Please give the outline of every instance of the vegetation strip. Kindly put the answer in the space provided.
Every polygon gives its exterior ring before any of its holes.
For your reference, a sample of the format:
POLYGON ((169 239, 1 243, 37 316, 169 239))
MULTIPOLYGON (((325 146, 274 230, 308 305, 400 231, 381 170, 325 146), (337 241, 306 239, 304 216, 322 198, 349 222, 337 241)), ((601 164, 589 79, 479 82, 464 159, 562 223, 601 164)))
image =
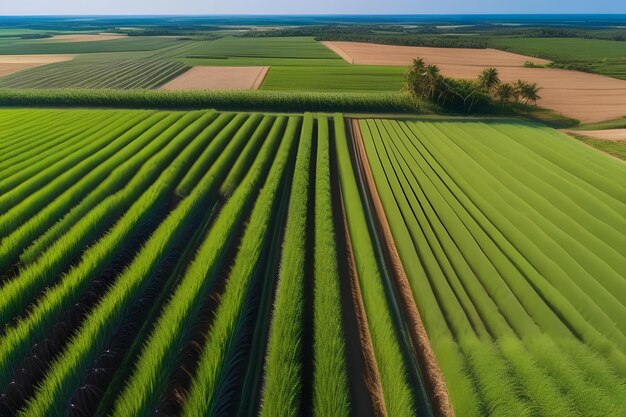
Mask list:
POLYGON ((351 125, 356 154, 365 179, 365 183, 368 188, 366 192, 371 200, 372 204, 391 266, 406 317, 409 323, 409 330, 419 356, 419 363, 426 380, 431 402, 436 416, 453 417, 454 413, 442 373, 433 351, 425 328, 414 300, 406 274, 396 247, 390 227, 385 214, 383 205, 377 192, 373 176, 367 157, 362 139, 358 120, 351 120, 351 125))
POLYGON ((377 259, 367 223, 352 164, 343 119, 339 115, 335 117, 336 152, 338 156, 343 197, 346 209, 348 228, 353 246, 357 270, 368 321, 372 334, 372 341, 381 377, 381 383, 386 409, 390 416, 411 416, 415 414, 415 405, 408 379, 397 330, 394 325, 389 305, 389 300, 385 298, 385 292, 377 259))
POLYGON ((97 108, 108 107, 113 108, 200 109, 215 108, 220 110, 296 112, 313 111, 323 111, 327 112, 340 111, 393 113, 415 112, 417 108, 409 98, 399 93, 330 93, 255 91, 215 91, 201 92, 179 91, 175 92, 138 90, 125 92, 116 90, 69 90, 0 90, 0 106, 15 106, 38 107, 44 106, 59 107, 93 107, 97 108))
POLYGON ((287 218, 285 236, 283 244, 281 266, 277 286, 266 361, 261 416, 296 416, 300 414, 303 379, 303 364, 302 329, 304 325, 304 311, 305 263, 307 251, 307 219, 309 199, 308 191, 310 180, 314 119, 312 114, 305 114, 299 142, 293 181, 291 185, 291 196, 287 218))
POLYGON ((347 417, 351 411, 346 358, 345 335, 343 328, 341 310, 340 278, 338 269, 336 237, 334 227, 332 203, 330 161, 331 144, 328 117, 321 116, 317 118, 318 128, 315 172, 314 231, 315 242, 314 249, 313 334, 313 350, 314 361, 313 374, 313 415, 317 417, 347 417))

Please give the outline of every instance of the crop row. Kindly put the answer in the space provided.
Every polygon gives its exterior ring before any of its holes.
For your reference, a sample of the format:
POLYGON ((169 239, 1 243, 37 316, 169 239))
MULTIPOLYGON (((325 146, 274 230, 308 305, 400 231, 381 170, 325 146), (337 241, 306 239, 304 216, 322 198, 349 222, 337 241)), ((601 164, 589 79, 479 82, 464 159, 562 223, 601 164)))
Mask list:
POLYGON ((402 122, 383 120, 360 120, 360 129, 373 173, 376 191, 380 196, 417 305, 445 377, 454 407, 459 415, 560 415, 583 416, 622 415, 626 364, 624 316, 626 303, 623 272, 624 218, 623 188, 620 192, 617 179, 625 175, 623 164, 590 150, 548 129, 513 123, 441 122, 402 122))
POLYGON ((342 116, 313 115, 270 115, 241 113, 92 110, 34 110, 12 109, 0 111, 0 175, 0 347, 0 414, 31 416, 66 415, 148 416, 158 409, 172 415, 303 415, 347 417, 355 406, 383 410, 390 415, 414 415, 418 407, 418 379, 396 316, 368 224, 348 150, 349 143, 342 116), (346 322, 353 314, 354 297, 362 298, 366 314, 359 317, 369 341, 347 340, 346 322), (361 370, 369 365, 382 394, 369 404, 361 370), (356 269, 346 272, 341 250, 353 249, 356 269), (348 293, 344 282, 349 274, 357 285, 348 293), (337 216, 337 207, 345 205, 347 217, 337 216))

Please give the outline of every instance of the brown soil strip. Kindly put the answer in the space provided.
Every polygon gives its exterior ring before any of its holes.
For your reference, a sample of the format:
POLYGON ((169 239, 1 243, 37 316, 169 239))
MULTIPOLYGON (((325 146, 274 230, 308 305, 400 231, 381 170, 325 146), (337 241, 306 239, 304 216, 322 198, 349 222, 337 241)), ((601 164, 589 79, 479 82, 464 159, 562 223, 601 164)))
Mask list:
POLYGON ((0 63, 0 77, 19 72, 26 69, 38 66, 41 64, 4 64, 0 63))
POLYGON ((573 130, 564 130, 565 133, 572 134, 579 136, 582 136, 594 139, 598 139, 617 142, 626 141, 626 128, 624 129, 618 129, 596 130, 583 131, 573 130))
POLYGON ((162 86, 161 90, 251 90, 258 89, 264 80, 269 68, 260 66, 248 66, 246 67, 194 67, 162 86))
POLYGON ((80 34, 60 35, 56 35, 46 39, 47 41, 62 42, 67 43, 84 42, 103 41, 114 40, 124 38, 128 36, 121 34, 112 34, 102 33, 100 34, 80 34))
POLYGON ((323 42, 324 45, 352 64, 371 65, 392 65, 406 66, 411 65, 414 58, 421 57, 428 64, 444 64, 465 65, 485 67, 501 67, 505 66, 522 67, 526 61, 531 61, 537 64, 546 64, 550 62, 546 60, 493 49, 444 48, 419 47, 386 45, 357 42, 323 42))
POLYGON ((267 67, 261 67, 263 68, 259 74, 258 74, 257 78, 254 82, 251 89, 256 90, 260 88, 264 81, 269 71, 270 67, 266 66, 267 67))
POLYGON ((346 357, 348 368, 352 407, 351 415, 357 417, 386 417, 387 415, 379 372, 359 284, 356 268, 339 181, 337 177, 337 162, 333 152, 331 152, 332 199, 338 203, 333 204, 337 242, 338 264, 339 268, 342 311, 346 344, 346 357))
POLYGON ((34 55, 0 55, 0 65, 5 64, 37 64, 41 65, 53 63, 61 62, 73 59, 76 55, 66 54, 36 54, 34 55))
POLYGON ((73 59, 76 55, 6 55, 4 56, 0 56, 0 77, 15 73, 26 69, 54 63, 61 62, 73 59))
POLYGON ((356 155, 359 160, 367 186, 367 193, 370 198, 376 217, 381 238, 390 264, 398 294, 404 311, 412 341, 419 356, 419 363, 434 414, 439 417, 454 417, 454 412, 449 397, 444 378, 433 351, 425 328, 414 300, 409 282, 405 272, 388 222, 385 214, 383 205, 377 192, 372 172, 367 157, 357 120, 352 120, 351 123, 356 155))
POLYGON ((325 46, 334 52, 343 59, 350 64, 355 64, 354 60, 348 51, 347 51, 339 45, 339 42, 322 42, 325 46))

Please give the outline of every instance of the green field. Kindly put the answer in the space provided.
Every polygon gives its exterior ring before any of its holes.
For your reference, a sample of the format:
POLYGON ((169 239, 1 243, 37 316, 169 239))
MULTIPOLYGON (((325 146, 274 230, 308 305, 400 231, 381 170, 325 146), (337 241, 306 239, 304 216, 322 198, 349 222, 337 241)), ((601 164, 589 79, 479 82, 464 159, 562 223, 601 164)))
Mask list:
POLYGON ((120 39, 102 41, 74 42, 53 41, 46 39, 24 40, 11 40, 10 42, 0 43, 0 55, 41 54, 85 54, 103 52, 153 51, 173 45, 177 43, 175 39, 151 37, 129 37, 120 39))
POLYGON ((621 214, 626 208, 620 179, 626 175, 626 164, 596 152, 553 130, 523 124, 460 122, 399 122, 388 120, 361 120, 360 125, 375 181, 418 306, 447 383, 458 416, 498 415, 611 416, 624 415, 626 359, 626 283, 623 278, 626 221, 621 214))
POLYGON ((508 50, 526 55, 544 58, 552 60, 590 65, 595 72, 626 80, 626 42, 592 39, 566 38, 497 38, 489 38, 490 46, 500 49, 508 50))
POLYGON ((341 60, 338 56, 320 43, 315 41, 312 37, 279 37, 259 38, 237 37, 225 37, 212 41, 199 43, 193 52, 188 57, 229 59, 232 58, 248 58, 252 60, 256 58, 322 59, 335 60, 341 60))
POLYGON ((434 416, 404 300, 397 293, 399 282, 392 269, 369 197, 374 190, 380 196, 409 283, 408 299, 418 307, 458 416, 618 416, 624 413, 626 354, 624 255, 624 201, 619 179, 626 174, 626 165, 553 130, 528 123, 485 119, 414 121, 362 119, 359 123, 376 190, 370 189, 363 180, 363 168, 342 114, 273 114, 203 111, 36 109, 0 109, 0 294, 0 414, 27 416, 72 415, 145 415, 156 409, 176 415, 301 415, 346 417, 381 409, 392 416, 434 416))
POLYGON ((304 67, 273 66, 270 70, 261 88, 263 90, 292 91, 350 92, 400 92, 403 88, 405 67, 359 66, 350 65, 339 67, 304 67))
POLYGON ((27 416, 45 416, 78 413, 89 415, 144 415, 157 408, 180 415, 302 415, 346 417, 362 393, 349 390, 361 377, 358 366, 348 364, 347 356, 360 357, 360 344, 345 341, 343 308, 353 299, 339 283, 346 278, 344 235, 352 237, 362 293, 384 394, 384 406, 396 416, 430 415, 419 384, 418 371, 406 355, 408 342, 394 325, 393 298, 386 298, 364 215, 349 158, 343 118, 309 114, 288 116, 206 111, 182 112, 135 110, 47 110, 13 109, 0 111, 0 236, 0 346, 0 413, 27 416), (350 224, 338 222, 335 211, 342 198, 332 189, 340 175, 350 224))
POLYGON ((276 91, 355 92, 398 92, 402 89, 404 67, 355 66, 349 64, 320 43, 310 37, 254 38, 226 36, 215 40, 205 41, 178 41, 168 38, 131 37, 119 40, 92 42, 66 43, 37 40, 19 41, 10 39, 0 40, 0 54, 17 53, 23 54, 46 53, 80 53, 74 60, 38 67, 0 78, 0 88, 31 88, 150 89, 157 88, 193 66, 272 66, 270 71, 261 89, 276 91))
POLYGON ((588 137, 581 135, 572 135, 577 139, 584 143, 601 151, 626 161, 626 142, 622 141, 608 140, 588 137))
MULTIPOLYGON (((475 15, 163 16, 0 16, 0 73, 0 115, 0 417, 626 417, 626 143, 579 137, 587 130, 626 128, 626 118, 584 125, 554 111, 526 103, 524 83, 504 86, 490 70, 468 84, 437 75, 431 67, 352 65, 323 45, 325 39, 426 47, 493 48, 553 60, 547 67, 593 72, 626 80, 625 16, 524 16, 475 15), (212 89, 167 91, 161 86, 196 67, 269 66, 258 90, 226 90, 234 75, 215 69, 212 89), (103 41, 68 42, 50 35, 115 33, 129 36, 103 41), (70 54, 73 60, 43 65, 22 56, 70 54), (476 98, 478 104, 466 113, 460 111, 476 98)), ((587 91, 588 99, 601 99, 602 92, 587 91)), ((544 84, 546 91, 542 103, 554 103, 544 84)))

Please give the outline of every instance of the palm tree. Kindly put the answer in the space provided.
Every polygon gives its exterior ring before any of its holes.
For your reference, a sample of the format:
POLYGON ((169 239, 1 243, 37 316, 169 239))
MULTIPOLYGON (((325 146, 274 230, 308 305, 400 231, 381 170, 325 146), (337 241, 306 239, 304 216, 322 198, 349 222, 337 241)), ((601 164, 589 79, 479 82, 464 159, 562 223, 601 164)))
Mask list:
POLYGON ((418 58, 413 59, 413 63, 412 70, 418 73, 423 73, 424 69, 425 69, 426 65, 423 59, 423 58, 418 57, 418 58))
POLYGON ((426 98, 432 101, 435 97, 437 92, 441 76, 439 67, 435 65, 428 65, 425 69, 423 74, 424 82, 424 94, 426 98))
POLYGON ((511 84, 505 83, 498 85, 498 86, 495 92, 495 95, 498 100, 502 103, 510 101, 515 95, 515 89, 511 84))
POLYGON ((422 58, 415 58, 413 61, 413 65, 409 67, 406 73, 406 90, 413 95, 417 97, 424 97, 424 81, 423 79, 426 66, 422 58))
POLYGON ((527 89, 528 84, 527 82, 520 79, 518 79, 514 84, 514 88, 515 102, 519 102, 521 96, 523 96, 523 92, 527 89))
POLYGON ((531 83, 526 83, 525 88, 521 92, 521 96, 526 105, 530 102, 536 105, 537 100, 541 98, 538 94, 540 87, 535 83, 529 84, 531 83))
POLYGON ((481 73, 478 78, 478 84, 483 90, 490 91, 496 87, 501 84, 501 79, 500 81, 498 70, 495 68, 488 68, 481 73))

